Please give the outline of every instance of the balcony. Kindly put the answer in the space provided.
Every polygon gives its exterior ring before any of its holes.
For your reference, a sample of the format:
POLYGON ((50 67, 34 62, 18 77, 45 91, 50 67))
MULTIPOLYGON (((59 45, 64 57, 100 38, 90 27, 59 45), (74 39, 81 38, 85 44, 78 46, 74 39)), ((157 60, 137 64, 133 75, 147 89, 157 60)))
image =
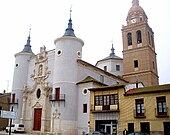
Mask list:
POLYGON ((134 118, 146 118, 146 110, 144 109, 140 110, 141 112, 139 114, 135 108, 134 113, 134 118))
POLYGON ((11 104, 15 105, 13 104, 18 104, 18 99, 12 99, 12 101, 9 97, 8 101, 8 105, 9 104, 13 105, 11 104))
POLYGON ((159 118, 169 117, 168 112, 169 108, 168 110, 168 107, 167 107, 163 109, 165 110, 160 112, 157 107, 156 109, 155 107, 155 115, 158 119, 159 118))
POLYGON ((65 94, 61 94, 58 96, 55 95, 57 94, 53 94, 49 96, 49 101, 65 101, 65 94))
POLYGON ((90 110, 92 113, 98 113, 111 112, 119 112, 118 105, 111 105, 103 106, 101 105, 97 106, 91 105, 90 110))

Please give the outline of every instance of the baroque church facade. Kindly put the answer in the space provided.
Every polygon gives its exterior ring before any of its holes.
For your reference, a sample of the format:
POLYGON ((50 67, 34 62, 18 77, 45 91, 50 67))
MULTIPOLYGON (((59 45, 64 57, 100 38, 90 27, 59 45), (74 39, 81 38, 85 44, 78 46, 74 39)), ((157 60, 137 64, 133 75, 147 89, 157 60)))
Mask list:
MULTIPOLYGON (((148 19, 143 9, 139 5, 139 0, 132 0, 132 6, 128 12, 127 21, 127 25, 122 27, 123 47, 123 59, 115 55, 113 46, 112 45, 110 56, 98 61, 96 65, 94 66, 82 60, 82 48, 84 44, 84 41, 76 36, 72 27, 72 20, 70 15, 68 26, 63 36, 55 39, 54 41, 55 49, 47 51, 45 46, 40 48, 40 53, 34 54, 31 48, 30 41, 30 33, 25 46, 23 50, 15 55, 15 64, 11 100, 11 105, 17 113, 17 119, 12 120, 15 123, 24 123, 27 132, 49 132, 57 134, 72 135, 80 135, 84 132, 89 132, 90 112, 90 92, 88 89, 114 85, 117 84, 124 84, 138 81, 143 83, 146 86, 158 85, 158 78, 155 48, 154 43, 154 34, 148 23, 148 19)), ((118 122, 118 115, 114 116, 114 120, 118 122)), ((105 116, 99 116, 97 117, 103 119, 105 116)))

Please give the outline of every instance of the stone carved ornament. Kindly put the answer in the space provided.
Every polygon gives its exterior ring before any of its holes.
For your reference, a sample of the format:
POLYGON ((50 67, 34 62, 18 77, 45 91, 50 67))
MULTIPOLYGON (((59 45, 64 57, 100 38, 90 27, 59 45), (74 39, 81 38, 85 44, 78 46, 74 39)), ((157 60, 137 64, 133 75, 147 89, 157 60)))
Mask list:
POLYGON ((44 86, 45 87, 49 84, 45 81, 48 77, 51 72, 52 71, 48 71, 48 59, 47 54, 48 54, 46 50, 46 47, 44 46, 40 48, 40 52, 36 57, 35 67, 32 75, 31 76, 32 79, 38 84, 40 84, 44 86))
POLYGON ((39 87, 40 86, 42 90, 44 90, 45 93, 43 93, 44 96, 48 96, 51 93, 52 89, 53 88, 49 87, 49 83, 46 80, 51 72, 52 71, 48 71, 48 60, 46 48, 45 46, 44 46, 40 48, 40 52, 41 53, 37 54, 36 59, 34 70, 32 75, 31 73, 31 78, 32 78, 34 82, 34 86, 33 84, 32 88, 28 88, 28 86, 24 86, 23 91, 23 100, 30 100, 26 98, 28 98, 28 95, 32 94, 36 89, 37 91, 37 87, 39 87))

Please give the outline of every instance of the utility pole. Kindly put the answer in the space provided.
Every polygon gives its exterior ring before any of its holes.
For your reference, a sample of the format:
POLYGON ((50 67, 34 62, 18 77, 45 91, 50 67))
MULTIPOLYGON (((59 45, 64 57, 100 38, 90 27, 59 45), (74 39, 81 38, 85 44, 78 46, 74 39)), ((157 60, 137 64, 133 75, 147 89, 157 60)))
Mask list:
MULTIPOLYGON (((9 127, 10 125, 9 130, 9 135, 11 135, 11 128, 12 122, 12 118, 10 118, 10 123, 9 127)), ((13 112, 13 105, 11 108, 11 112, 13 112)))
POLYGON ((7 89, 6 89, 8 93, 9 84, 10 80, 7 80, 7 89))

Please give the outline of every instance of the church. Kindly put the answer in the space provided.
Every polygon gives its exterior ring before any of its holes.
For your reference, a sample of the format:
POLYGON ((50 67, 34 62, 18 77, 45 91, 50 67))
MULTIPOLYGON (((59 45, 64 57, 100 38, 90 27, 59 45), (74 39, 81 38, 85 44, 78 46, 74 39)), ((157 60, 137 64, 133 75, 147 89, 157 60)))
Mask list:
MULTIPOLYGON (((114 52, 114 47, 112 46, 110 55, 103 59, 98 61, 95 66, 90 64, 87 62, 82 60, 82 48, 85 42, 81 39, 76 37, 72 24, 72 19, 70 15, 68 25, 63 36, 54 39, 55 49, 51 50, 46 50, 46 46, 40 47, 40 51, 38 54, 34 54, 31 48, 31 38, 29 34, 26 44, 23 49, 23 50, 15 54, 15 63, 11 99, 11 105, 17 113, 17 119, 13 119, 13 123, 23 123, 25 126, 26 132, 49 133, 68 135, 81 135, 83 131, 87 133, 91 130, 89 129, 90 119, 90 108, 91 104, 90 97, 90 92, 88 89, 98 88, 120 84, 125 84, 130 83, 141 82, 144 87, 159 85, 155 47, 154 40, 154 33, 152 29, 148 24, 148 18, 143 9, 139 4, 139 0, 132 0, 132 6, 129 11, 126 19, 127 25, 122 27, 123 51, 123 58, 116 56, 114 52)), ((118 115, 114 116, 114 120, 118 121, 118 115)))

